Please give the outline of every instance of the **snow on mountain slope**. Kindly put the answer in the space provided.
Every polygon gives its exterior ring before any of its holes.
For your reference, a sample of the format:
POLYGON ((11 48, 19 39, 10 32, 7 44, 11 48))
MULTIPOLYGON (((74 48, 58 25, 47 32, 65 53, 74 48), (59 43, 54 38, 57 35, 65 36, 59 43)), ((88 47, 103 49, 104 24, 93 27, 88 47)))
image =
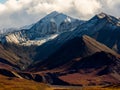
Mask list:
POLYGON ((24 43, 20 44, 26 46, 34 45, 38 45, 38 46, 43 44, 44 43, 57 37, 58 35, 59 34, 55 34, 51 35, 46 35, 45 37, 37 38, 34 40, 29 40, 24 43))
POLYGON ((79 21, 81 20, 74 19, 64 14, 56 12, 55 10, 54 12, 53 12, 49 14, 45 17, 43 18, 32 26, 30 29, 23 29, 19 31, 13 32, 6 35, 2 40, 3 43, 14 43, 24 45, 27 43, 26 45, 30 45, 33 44, 34 39, 36 42, 36 39, 40 38, 41 39, 37 41, 39 42, 39 46, 41 42, 42 44, 44 42, 42 41, 41 40, 43 37, 44 41, 45 42, 54 38, 56 37, 53 37, 54 35, 62 33, 67 31, 71 31, 75 29, 78 26, 83 23, 85 22, 83 21, 79 21), (46 41, 45 39, 46 37, 46 41), (50 38, 51 37, 53 38, 50 38))

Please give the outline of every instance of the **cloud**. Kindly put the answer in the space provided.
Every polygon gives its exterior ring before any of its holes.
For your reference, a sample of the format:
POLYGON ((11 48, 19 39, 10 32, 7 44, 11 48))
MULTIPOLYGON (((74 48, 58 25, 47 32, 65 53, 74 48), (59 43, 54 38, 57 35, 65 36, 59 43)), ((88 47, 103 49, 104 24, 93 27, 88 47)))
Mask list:
POLYGON ((4 3, 0 3, 0 28, 17 27, 19 27, 36 22, 37 21, 41 18, 45 16, 47 14, 53 11, 63 12, 64 13, 77 18, 84 19, 88 19, 97 13, 104 12, 115 15, 115 16, 119 16, 120 4, 120 0, 86 0, 8 0, 4 3))
POLYGON ((102 11, 115 16, 118 17, 120 17, 120 12, 119 14, 120 8, 120 0, 113 0, 115 1, 111 0, 99 0, 102 2, 100 2, 102 6, 101 8, 101 12, 102 11))

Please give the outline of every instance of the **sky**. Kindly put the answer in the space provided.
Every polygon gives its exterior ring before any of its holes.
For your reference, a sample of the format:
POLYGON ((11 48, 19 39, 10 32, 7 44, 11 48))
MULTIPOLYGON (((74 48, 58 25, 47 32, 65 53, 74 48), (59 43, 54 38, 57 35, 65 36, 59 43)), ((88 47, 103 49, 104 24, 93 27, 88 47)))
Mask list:
POLYGON ((0 3, 4 3, 8 0, 0 0, 0 3))
POLYGON ((20 27, 31 24, 36 22, 46 15, 53 11, 56 11, 61 12, 68 15, 73 17, 76 18, 87 20, 94 16, 94 15, 99 13, 102 12, 118 17, 120 17, 120 0, 0 0, 0 29, 4 28, 19 27, 20 27))

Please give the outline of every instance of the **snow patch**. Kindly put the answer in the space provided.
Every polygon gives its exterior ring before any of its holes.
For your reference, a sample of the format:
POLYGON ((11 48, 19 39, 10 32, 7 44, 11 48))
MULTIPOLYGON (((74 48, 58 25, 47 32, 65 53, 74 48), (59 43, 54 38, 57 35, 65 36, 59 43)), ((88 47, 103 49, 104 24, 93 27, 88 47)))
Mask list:
POLYGON ((105 15, 107 14, 102 13, 101 13, 96 16, 99 16, 97 17, 101 19, 107 16, 105 15))
POLYGON ((29 40, 21 44, 22 45, 26 46, 35 45, 39 45, 37 46, 44 44, 44 43, 57 37, 58 35, 59 34, 56 34, 52 35, 47 35, 46 37, 38 38, 34 39, 36 40, 29 40))

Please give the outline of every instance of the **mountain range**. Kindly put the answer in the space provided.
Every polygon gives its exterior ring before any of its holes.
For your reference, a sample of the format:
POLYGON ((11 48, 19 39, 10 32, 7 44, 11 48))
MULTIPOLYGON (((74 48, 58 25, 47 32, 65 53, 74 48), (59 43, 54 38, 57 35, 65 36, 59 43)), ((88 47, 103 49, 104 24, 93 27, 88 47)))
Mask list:
POLYGON ((83 23, 84 21, 79 20, 75 19, 72 18, 64 14, 56 12, 57 11, 55 11, 51 13, 42 19, 38 21, 38 22, 33 25, 32 26, 30 29, 24 29, 24 28, 21 30, 14 32, 8 34, 3 37, 3 40, 0 40, 4 43, 6 42, 19 44, 30 45, 35 43, 39 45, 40 45, 49 40, 55 38, 58 34, 63 32, 70 31, 74 30, 77 26, 83 23))
POLYGON ((28 27, 21 28, 20 30, 17 30, 3 34, 1 38, 0 49, 0 74, 7 77, 16 77, 22 79, 35 80, 33 81, 47 83, 55 85, 78 85, 82 86, 87 85, 93 86, 102 85, 102 86, 109 85, 120 84, 120 70, 119 72, 120 64, 120 20, 113 16, 103 13, 98 14, 94 16, 89 20, 85 21, 76 19, 62 13, 54 11, 38 21, 28 27))

